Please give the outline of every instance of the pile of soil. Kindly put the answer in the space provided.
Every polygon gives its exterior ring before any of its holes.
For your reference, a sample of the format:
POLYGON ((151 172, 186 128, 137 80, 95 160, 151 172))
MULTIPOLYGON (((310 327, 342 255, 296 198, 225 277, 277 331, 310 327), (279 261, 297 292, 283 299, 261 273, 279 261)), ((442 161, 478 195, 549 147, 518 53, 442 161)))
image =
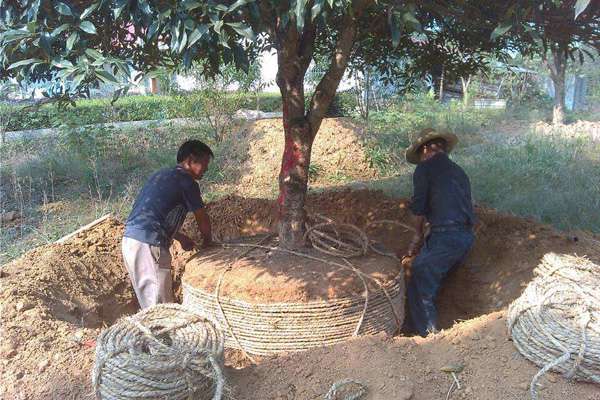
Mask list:
POLYGON ((123 225, 114 219, 110 219, 62 244, 53 244, 40 247, 3 266, 1 271, 0 312, 0 398, 13 399, 53 399, 90 397, 89 376, 93 360, 94 340, 103 326, 108 326, 122 315, 135 313, 138 306, 120 256, 120 242, 123 231, 123 225))
MULTIPOLYGON (((284 302, 299 303, 320 300, 326 301, 338 298, 359 297, 363 296, 364 286, 359 276, 350 269, 328 265, 322 262, 280 252, 261 249, 256 249, 247 253, 248 248, 233 248, 210 251, 190 261, 185 268, 183 281, 210 294, 215 291, 220 277, 226 268, 231 268, 221 282, 220 296, 252 303, 263 304, 284 302), (237 260, 241 254, 247 254, 241 259, 237 260)), ((400 270, 398 264, 394 259, 369 252, 366 256, 352 258, 352 265, 363 273, 372 277, 382 284, 394 279, 400 270)), ((312 249, 306 249, 303 253, 328 261, 343 263, 339 258, 327 255, 312 249)), ((278 245, 274 241, 260 242, 260 237, 237 241, 245 244, 256 243, 271 247, 278 245)), ((380 288, 373 280, 365 280, 369 291, 374 292, 380 288)))
MULTIPOLYGON (((281 118, 254 121, 243 126, 233 135, 227 139, 232 149, 231 154, 247 155, 244 159, 223 166, 224 175, 229 177, 240 175, 236 186, 236 192, 244 196, 265 196, 265 188, 275 188, 276 180, 273 178, 278 176, 281 164, 281 156, 284 146, 283 124, 281 118)), ((325 186, 351 180, 364 180, 375 177, 377 172, 370 164, 360 137, 361 129, 348 118, 328 118, 323 120, 317 139, 312 147, 310 178, 311 186, 316 187, 325 186)))
MULTIPOLYGON (((457 269, 443 288, 439 300, 439 312, 443 327, 450 327, 455 320, 465 320, 497 311, 501 312, 458 324, 437 336, 429 339, 368 337, 345 344, 263 361, 262 365, 230 372, 230 384, 239 399, 308 399, 325 392, 334 381, 347 377, 365 381, 371 390, 370 399, 402 398, 405 388, 414 388, 413 399, 443 398, 451 380, 438 369, 443 363, 459 361, 467 365, 460 379, 469 389, 453 395, 479 399, 526 398, 524 386, 537 369, 518 354, 507 338, 503 311, 529 281, 541 257, 549 251, 590 256, 593 262, 600 260, 599 238, 586 234, 567 234, 530 221, 478 207, 477 214, 481 222, 475 246, 465 265, 457 269)), ((63 243, 43 246, 2 267, 0 278, 0 399, 50 399, 93 398, 89 375, 93 362, 94 340, 103 326, 109 325, 119 316, 133 313, 137 305, 122 262, 120 243, 123 227, 118 221, 109 220, 63 243)), ((380 241, 391 251, 405 249, 411 235, 397 225, 367 226, 370 221, 386 219, 408 222, 407 201, 388 198, 381 193, 363 190, 310 194, 307 207, 310 214, 320 213, 341 222, 352 223, 366 230, 371 237, 380 241)), ((273 232, 276 224, 273 201, 230 197, 209 205, 215 231, 224 239, 231 240, 238 236, 273 232)), ((559 378, 543 392, 543 399, 554 400, 569 398, 594 399, 598 388, 583 384, 566 384, 559 378)), ((173 249, 175 265, 181 267, 195 253, 182 251, 176 244, 173 249)), ((191 236, 200 237, 189 220, 185 228, 191 236)))

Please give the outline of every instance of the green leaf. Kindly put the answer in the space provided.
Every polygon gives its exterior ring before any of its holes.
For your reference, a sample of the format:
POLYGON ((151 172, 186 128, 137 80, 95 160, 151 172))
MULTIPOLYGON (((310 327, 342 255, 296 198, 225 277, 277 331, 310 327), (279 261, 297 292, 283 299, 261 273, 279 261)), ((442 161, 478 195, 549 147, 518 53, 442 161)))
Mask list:
POLYGON ((74 88, 77 88, 85 78, 86 75, 85 72, 84 72, 77 74, 73 79, 72 84, 74 88))
POLYGON ((202 6, 202 3, 199 1, 191 0, 187 0, 183 2, 185 9, 189 11, 200 7, 202 6))
POLYGON ((83 11, 84 12, 80 15, 80 19, 83 20, 86 18, 99 7, 100 3, 94 3, 83 11))
POLYGON ((66 79, 69 76, 74 73, 75 69, 69 68, 65 68, 67 69, 63 69, 56 74, 56 78, 60 80, 66 79))
POLYGON ((10 65, 10 66, 6 69, 9 70, 39 62, 42 62, 43 60, 36 58, 29 58, 31 59, 22 60, 14 63, 10 65))
POLYGON ((392 23, 391 27, 390 25, 392 40, 392 44, 393 48, 397 48, 400 42, 401 36, 401 27, 396 23, 392 23))
POLYGON ((188 36, 186 31, 184 30, 179 43, 179 48, 178 46, 177 52, 180 53, 185 49, 187 42, 188 36))
POLYGON ((146 36, 148 39, 152 39, 154 37, 158 30, 160 26, 160 22, 157 20, 151 24, 149 28, 146 36))
POLYGON ((114 75, 104 70, 97 70, 96 72, 95 70, 95 75, 103 81, 107 83, 118 83, 118 81, 114 76, 114 75))
POLYGON ((153 14, 152 13, 152 12, 149 2, 146 0, 138 0, 138 6, 144 14, 149 15, 153 14))
POLYGON ((296 23, 298 32, 302 31, 304 27, 304 20, 306 9, 306 7, 308 0, 296 0, 296 10, 295 8, 296 23))
POLYGON ((56 11, 61 14, 67 16, 71 16, 73 15, 70 7, 64 3, 62 2, 57 2, 57 4, 55 6, 56 11))
POLYGON ((223 25, 223 21, 221 20, 217 20, 219 21, 214 22, 213 28, 215 32, 219 34, 221 33, 221 29, 223 25))
POLYGON ((413 12, 409 11, 405 12, 402 16, 403 21, 404 21, 413 25, 414 29, 415 29, 419 31, 421 30, 421 25, 420 23, 416 17, 413 12))
POLYGON ((590 2, 590 0, 577 0, 577 1, 574 7, 575 9, 575 14, 574 19, 578 19, 577 18, 588 6, 590 2))
POLYGON ((86 48, 85 53, 93 59, 96 60, 100 59, 104 59, 104 56, 98 51, 94 49, 87 49, 86 48))
POLYGON ((55 37, 56 36, 68 29, 71 25, 66 23, 64 24, 63 24, 58 27, 51 32, 51 36, 55 37))
POLYGON ((207 25, 201 25, 196 28, 189 37, 188 42, 188 48, 190 47, 198 41, 202 36, 208 32, 209 28, 207 25))
POLYGON ((231 26, 238 34, 246 38, 247 39, 252 41, 256 39, 256 37, 251 27, 239 22, 234 22, 236 23, 227 23, 227 25, 231 26))
POLYGON ((68 60, 52 60, 51 65, 61 69, 68 68, 72 68, 73 66, 73 64, 68 60))
POLYGON ((315 2, 312 8, 311 9, 311 20, 313 21, 320 15, 323 8, 324 2, 326 0, 315 0, 315 2))
POLYGON ((128 0, 117 0, 115 3, 113 11, 114 17, 116 19, 118 18, 123 10, 128 4, 128 0))
POLYGON ((228 12, 232 12, 241 7, 247 4, 256 1, 254 0, 238 0, 230 6, 228 10, 228 12))
POLYGON ((67 50, 71 51, 75 42, 75 41, 79 39, 79 33, 77 32, 73 32, 69 37, 67 40, 66 45, 67 50))
POLYGON ((508 32, 512 27, 512 21, 508 21, 501 24, 495 28, 490 37, 492 41, 508 32))
POLYGON ((89 21, 82 21, 79 27, 80 27, 80 29, 87 33, 92 34, 96 34, 97 32, 95 27, 93 23, 89 21))
POLYGON ((190 31, 194 29, 196 24, 195 23, 191 18, 189 18, 185 20, 184 25, 186 29, 190 30, 190 31))

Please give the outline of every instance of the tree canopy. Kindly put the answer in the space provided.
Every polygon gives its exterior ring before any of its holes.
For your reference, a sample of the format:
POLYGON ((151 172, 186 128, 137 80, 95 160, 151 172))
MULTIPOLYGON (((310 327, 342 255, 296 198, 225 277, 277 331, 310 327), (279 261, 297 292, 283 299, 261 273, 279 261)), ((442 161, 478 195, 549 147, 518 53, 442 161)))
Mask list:
POLYGON ((86 89, 100 81, 123 85, 116 93, 121 94, 129 82, 134 82, 158 68, 185 69, 197 64, 204 75, 212 76, 218 73, 222 65, 233 65, 243 70, 263 51, 276 50, 278 63, 277 81, 282 97, 285 143, 280 176, 280 238, 283 245, 295 247, 303 244, 305 215, 304 204, 312 144, 323 118, 348 67, 357 69, 370 64, 391 81, 409 69, 410 74, 426 74, 440 65, 453 77, 471 74, 485 66, 485 53, 500 54, 508 42, 500 34, 495 42, 490 40, 498 23, 507 13, 514 2, 484 2, 473 0, 432 0, 418 1, 384 0, 263 0, 179 1, 157 0, 77 0, 68 2, 53 0, 7 0, 0 2, 0 78, 10 77, 30 80, 51 79, 65 82, 55 96, 66 99, 86 93, 86 89), (326 67, 309 101, 305 102, 304 83, 308 67, 315 57, 325 58, 326 67))

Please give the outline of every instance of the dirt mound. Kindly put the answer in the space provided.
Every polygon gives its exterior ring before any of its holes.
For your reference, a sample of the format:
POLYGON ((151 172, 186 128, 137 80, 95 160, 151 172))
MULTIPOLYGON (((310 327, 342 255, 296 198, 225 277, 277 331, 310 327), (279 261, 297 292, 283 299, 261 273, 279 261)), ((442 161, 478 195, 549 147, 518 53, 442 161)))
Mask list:
MULTIPOLYGON (((324 120, 319 130, 318 139, 314 143, 311 155, 310 182, 312 187, 318 187, 350 180, 363 180, 371 178, 376 175, 376 171, 369 164, 364 147, 357 133, 361 131, 350 119, 342 118, 329 118, 324 120)), ((240 165, 230 166, 242 172, 237 186, 239 189, 238 193, 247 196, 265 196, 265 188, 274 188, 281 164, 281 156, 284 145, 283 125, 281 119, 265 119, 249 123, 234 136, 230 139, 233 149, 232 154, 248 154, 240 165)))
MULTIPOLYGON (((415 338, 375 336, 360 338, 341 344, 288 355, 264 361, 258 365, 230 372, 230 381, 236 400, 267 399, 282 400, 323 398, 333 383, 349 378, 364 383, 368 389, 367 400, 422 400, 445 399, 453 378, 439 369, 449 365, 464 365, 464 370, 457 375, 462 388, 452 394, 451 399, 470 399, 485 400, 512 399, 517 400, 529 398, 528 389, 529 381, 539 369, 519 354, 507 336, 505 312, 496 312, 458 325, 433 337, 415 338)), ((555 374, 550 374, 542 380, 542 386, 539 391, 542 400, 561 400, 568 399, 599 400, 598 386, 586 383, 572 383, 555 374)))
MULTIPOLYGON (((133 312, 137 304, 121 259, 120 243, 123 227, 118 221, 108 220, 61 245, 43 246, 2 267, 0 282, 0 399, 92 398, 89 383, 89 373, 93 360, 93 341, 103 325, 112 323, 118 316, 133 312)), ((371 398, 399 398, 404 384, 414 388, 414 399, 442 398, 450 380, 437 369, 442 362, 464 360, 467 366, 462 376, 470 391, 466 398, 525 398, 525 392, 518 387, 528 381, 535 368, 518 355, 507 339, 503 320, 491 315, 459 325, 431 340, 369 338, 343 345, 277 359, 233 375, 232 386, 247 389, 236 398, 284 398, 309 399, 317 392, 325 392, 333 381, 343 377, 364 379, 372 390, 371 398)), ((503 308, 518 295, 531 278, 532 271, 544 254, 550 251, 590 256, 596 263, 600 258, 599 239, 586 234, 570 235, 530 221, 480 208, 476 211, 482 223, 475 246, 465 265, 455 271, 440 294, 439 305, 442 325, 448 327, 455 320, 468 319, 503 308)), ((390 250, 405 249, 410 236, 403 228, 392 224, 368 225, 377 220, 409 221, 405 201, 385 197, 382 193, 363 190, 310 194, 307 206, 310 214, 320 213, 339 221, 352 223, 366 230, 371 237, 380 241, 390 250)), ((229 241, 241 235, 254 235, 274 231, 276 224, 273 201, 230 197, 211 204, 208 211, 213 218, 216 236, 229 241)), ((593 399, 589 385, 567 385, 559 378, 559 384, 549 386, 543 397, 548 399, 569 398, 593 399)), ((193 254, 174 246, 174 264, 181 268, 193 254)), ((187 220, 185 228, 193 236, 198 237, 194 224, 187 220)))
POLYGON ((120 244, 123 228, 120 222, 110 219, 63 244, 54 244, 43 246, 2 267, 0 302, 2 309, 0 313, 1 336, 0 351, 0 398, 14 399, 37 398, 82 398, 89 394, 87 383, 93 355, 93 341, 102 326, 108 325, 122 315, 134 312, 137 308, 137 303, 121 261, 120 244))
MULTIPOLYGON (((330 300, 335 298, 363 296, 364 286, 359 276, 349 268, 336 267, 303 257, 261 249, 257 249, 249 253, 241 260, 237 260, 238 256, 245 252, 248 248, 232 248, 211 251, 192 260, 186 266, 183 281, 210 293, 214 292, 224 268, 232 267, 221 283, 221 296, 256 303, 293 302, 297 303, 318 300, 330 300)), ((382 283, 388 282, 396 277, 399 271, 397 263, 391 258, 371 253, 365 256, 352 259, 352 263, 357 269, 382 283)), ((304 253, 326 260, 341 263, 338 257, 329 256, 312 249, 306 249, 304 253)), ((373 281, 367 280, 367 286, 371 292, 380 289, 373 281)), ((261 238, 252 238, 240 241, 244 243, 258 243, 261 238)), ((268 246, 278 246, 273 240, 262 244, 268 246)))

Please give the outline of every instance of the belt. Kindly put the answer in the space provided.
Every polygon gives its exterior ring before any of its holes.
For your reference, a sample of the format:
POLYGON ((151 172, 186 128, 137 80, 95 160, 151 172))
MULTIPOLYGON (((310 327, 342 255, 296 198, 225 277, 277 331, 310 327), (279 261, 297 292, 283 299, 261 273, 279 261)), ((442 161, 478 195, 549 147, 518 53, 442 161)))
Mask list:
POLYGON ((432 226, 430 229, 431 232, 437 232, 435 233, 446 232, 450 232, 461 231, 468 232, 472 231, 472 225, 442 225, 438 226, 432 226))

